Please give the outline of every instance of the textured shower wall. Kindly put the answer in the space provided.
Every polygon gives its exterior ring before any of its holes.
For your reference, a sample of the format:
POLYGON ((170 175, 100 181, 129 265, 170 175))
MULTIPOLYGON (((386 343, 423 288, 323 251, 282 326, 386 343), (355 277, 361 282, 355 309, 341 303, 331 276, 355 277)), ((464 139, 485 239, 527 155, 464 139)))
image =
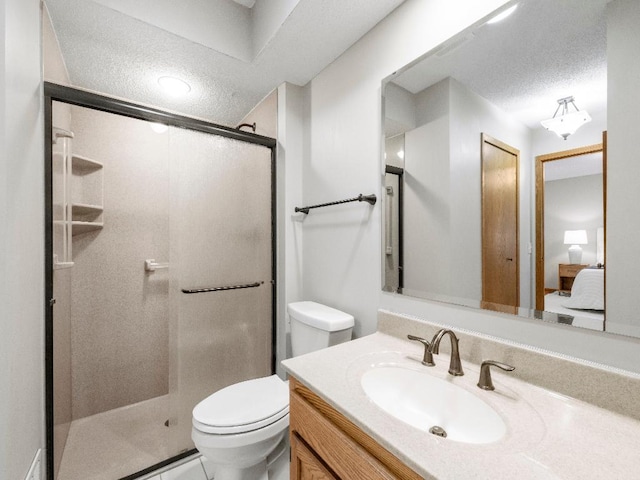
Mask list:
POLYGON ((168 393, 168 272, 164 269, 148 275, 143 268, 145 258, 152 258, 162 262, 169 260, 169 218, 168 133, 156 134, 145 122, 73 106, 74 152, 104 163, 104 229, 73 237, 74 266, 73 270, 72 339, 73 419, 80 418, 168 393))

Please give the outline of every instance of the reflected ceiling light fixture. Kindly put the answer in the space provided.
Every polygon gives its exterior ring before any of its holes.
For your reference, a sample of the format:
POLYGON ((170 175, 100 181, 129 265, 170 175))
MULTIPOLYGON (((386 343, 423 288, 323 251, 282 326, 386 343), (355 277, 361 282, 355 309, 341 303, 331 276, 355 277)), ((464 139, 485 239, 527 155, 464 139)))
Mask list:
POLYGON ((558 106, 552 118, 547 120, 541 121, 541 125, 566 140, 568 136, 574 133, 583 125, 591 121, 590 115, 584 110, 579 110, 575 104, 573 96, 558 99, 558 106), (569 112, 569 105, 572 105, 576 112, 569 112), (558 117, 558 113, 562 108, 562 112, 558 117))
POLYGON ((516 4, 498 14, 490 20, 485 23, 490 24, 492 24, 497 23, 503 20, 509 16, 517 9, 518 5, 516 4))
POLYGON ((190 85, 184 81, 175 77, 167 76, 163 76, 158 79, 158 84, 162 87, 164 91, 171 95, 176 97, 186 95, 191 89, 190 85))

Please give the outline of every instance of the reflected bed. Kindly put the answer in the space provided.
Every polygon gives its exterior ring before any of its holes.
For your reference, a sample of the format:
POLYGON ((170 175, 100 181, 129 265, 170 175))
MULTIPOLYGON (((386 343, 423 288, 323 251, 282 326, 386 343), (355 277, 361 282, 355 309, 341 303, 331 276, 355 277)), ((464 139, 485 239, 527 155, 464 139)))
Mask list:
POLYGON ((564 296, 556 292, 545 295, 545 312, 551 312, 557 314, 557 322, 600 331, 604 331, 604 268, 589 268, 578 272, 571 291, 571 296, 564 296))

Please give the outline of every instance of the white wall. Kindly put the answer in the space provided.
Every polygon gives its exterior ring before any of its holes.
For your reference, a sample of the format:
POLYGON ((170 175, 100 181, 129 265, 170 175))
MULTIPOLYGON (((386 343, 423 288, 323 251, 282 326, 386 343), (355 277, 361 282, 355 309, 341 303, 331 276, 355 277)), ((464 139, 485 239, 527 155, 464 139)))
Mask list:
MULTIPOLYGON (((453 253, 450 240, 452 215, 450 202, 451 194, 450 162, 441 160, 450 158, 450 87, 451 79, 444 79, 413 96, 415 123, 418 127, 405 133, 404 218, 403 232, 404 254, 404 281, 405 293, 415 292, 419 294, 423 292, 453 296, 454 283, 451 267, 453 253)), ((394 97, 386 96, 385 107, 393 105, 394 97)))
POLYGON ((636 0, 615 0, 608 5, 609 14, 607 48, 609 74, 608 83, 608 114, 607 191, 607 248, 606 257, 607 273, 606 277, 607 325, 621 332, 640 334, 640 295, 625 295, 631 285, 637 285, 640 268, 640 255, 636 252, 640 233, 640 190, 637 183, 640 176, 640 140, 637 111, 640 106, 640 91, 637 86, 640 75, 640 60, 637 54, 640 50, 640 3, 636 0), (630 51, 636 61, 629 62, 630 51))
MULTIPOLYGON (((310 105, 308 124, 308 143, 303 175, 305 202, 316 202, 350 197, 358 193, 381 193, 381 132, 380 81, 385 77, 505 2, 501 0, 446 2, 431 0, 408 0, 315 78, 309 85, 310 105)), ((351 204, 312 212, 304 225, 304 294, 307 299, 326 303, 356 315, 356 335, 372 333, 376 327, 376 314, 379 307, 435 320, 550 350, 639 372, 639 340, 559 327, 521 318, 414 299, 381 291, 381 214, 379 202, 373 209, 365 205, 351 204)), ((629 110, 640 103, 639 93, 631 88, 632 94, 618 99, 620 109, 627 102, 629 110)), ((629 144, 630 159, 637 157, 639 136, 635 135, 635 149, 629 144)), ((640 218, 640 200, 633 205, 634 218, 640 218)), ((633 170, 623 181, 629 183, 640 174, 633 170)), ((634 76, 629 74, 624 81, 632 85, 634 76)), ((634 160, 632 169, 640 168, 640 161, 634 160)), ((635 122, 627 122, 627 129, 633 128, 635 122)), ((621 205, 622 198, 614 200, 621 205)), ((621 167, 613 167, 616 173, 621 167)))
MULTIPOLYGON (((531 240, 530 218, 531 202, 531 159, 530 154, 531 132, 526 126, 452 78, 447 78, 415 95, 417 128, 406 133, 406 177, 404 242, 406 247, 404 267, 406 291, 457 297, 466 304, 466 300, 480 301, 482 296, 481 205, 481 152, 480 133, 485 133, 520 150, 520 199, 519 203, 520 227, 520 306, 531 308, 531 259, 527 249, 531 240)), ((385 106, 394 99, 388 97, 385 106)))
MULTIPOLYGON (((301 206, 303 189, 302 178, 302 159, 304 155, 304 124, 306 99, 304 89, 286 82, 278 88, 278 144, 277 148, 278 236, 278 252, 279 256, 278 273, 278 308, 277 313, 279 333, 278 338, 278 359, 290 358, 291 348, 289 337, 289 323, 286 307, 287 303, 303 300, 302 290, 303 266, 302 260, 303 250, 302 238, 304 214, 294 214, 295 206, 301 206)), ((278 372, 284 377, 284 371, 278 362, 278 372)))
POLYGON ((0 143, 2 154, 0 161, 0 274, 2 284, 0 288, 0 454, 0 474, 2 478, 19 480, 25 477, 37 450, 44 447, 44 276, 43 119, 41 81, 41 65, 40 2, 36 0, 5 0, 0 7, 0 20, 2 27, 2 74, 0 78, 0 143))
POLYGON ((386 87, 384 92, 385 98, 384 108, 385 122, 385 134, 388 138, 394 136, 416 127, 416 98, 412 93, 401 87, 393 83, 389 83, 386 87))
POLYGON ((453 79, 451 85, 451 104, 450 173, 453 180, 450 199, 453 215, 451 233, 451 249, 467 253, 454 256, 451 270, 457 273, 456 284, 460 297, 481 299, 482 271, 482 235, 481 188, 482 182, 480 133, 485 133, 519 150, 519 248, 520 306, 526 308, 531 307, 531 257, 528 252, 528 245, 532 241, 530 223, 532 178, 529 174, 531 162, 531 131, 524 125, 485 99, 453 79))
MULTIPOLYGON (((451 225, 453 214, 450 204, 452 181, 448 162, 442 160, 450 158, 450 119, 448 108, 431 121, 405 133, 405 158, 403 218, 404 268, 404 284, 406 291, 425 292, 436 294, 453 295, 455 274, 451 269, 452 260, 455 253, 451 244, 451 225)), ((447 90, 445 99, 449 97, 447 90)))
MULTIPOLYGON (((444 2, 433 0, 408 0, 386 18, 310 82, 309 143, 303 176, 304 201, 311 204, 348 198, 359 194, 380 193, 382 164, 380 148, 381 106, 380 96, 381 80, 393 72, 502 4, 503 0, 444 2)), ((304 225, 304 293, 308 299, 328 304, 353 314, 356 319, 355 333, 360 336, 376 330, 376 310, 380 304, 381 278, 380 246, 381 242, 380 216, 381 201, 374 206, 355 203, 312 211, 304 225)))

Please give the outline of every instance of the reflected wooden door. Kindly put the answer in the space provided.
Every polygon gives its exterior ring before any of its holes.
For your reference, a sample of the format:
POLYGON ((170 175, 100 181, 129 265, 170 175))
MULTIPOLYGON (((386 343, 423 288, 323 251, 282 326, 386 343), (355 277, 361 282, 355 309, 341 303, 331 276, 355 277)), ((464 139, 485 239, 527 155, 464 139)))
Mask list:
POLYGON ((518 210, 519 150, 512 147, 485 134, 482 134, 482 287, 482 307, 514 313, 519 304, 519 219, 518 210))

